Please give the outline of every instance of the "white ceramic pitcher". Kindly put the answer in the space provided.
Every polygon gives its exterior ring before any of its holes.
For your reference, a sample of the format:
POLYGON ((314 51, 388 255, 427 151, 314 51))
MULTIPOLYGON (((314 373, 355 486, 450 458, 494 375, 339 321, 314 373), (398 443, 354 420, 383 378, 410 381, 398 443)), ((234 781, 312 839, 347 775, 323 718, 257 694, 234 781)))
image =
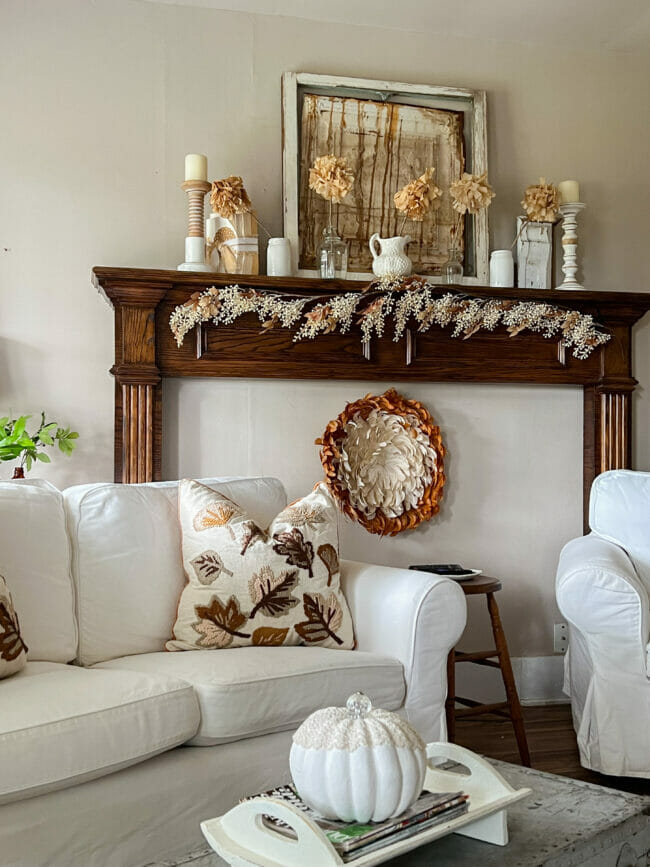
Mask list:
POLYGON ((412 240, 409 235, 386 238, 381 238, 377 232, 369 239, 369 247, 373 257, 372 269, 375 275, 382 280, 391 280, 409 276, 412 271, 412 263, 405 251, 406 245, 412 240))

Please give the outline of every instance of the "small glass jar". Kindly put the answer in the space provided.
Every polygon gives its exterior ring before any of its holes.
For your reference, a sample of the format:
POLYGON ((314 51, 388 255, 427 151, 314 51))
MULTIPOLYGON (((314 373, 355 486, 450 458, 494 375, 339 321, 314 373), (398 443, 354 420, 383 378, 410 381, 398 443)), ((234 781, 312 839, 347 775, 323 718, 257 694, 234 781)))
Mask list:
POLYGON ((348 244, 338 236, 334 227, 330 225, 323 230, 323 235, 319 250, 319 259, 320 275, 322 279, 345 279, 347 275, 348 259, 348 244))
POLYGON ((447 285, 458 285, 462 283, 462 279, 464 275, 464 270, 462 262, 460 260, 458 252, 454 247, 449 250, 449 257, 447 261, 442 267, 441 275, 443 283, 447 285))
POLYGON ((277 277, 292 276, 290 241, 286 238, 270 238, 268 243, 267 254, 267 275, 277 277))

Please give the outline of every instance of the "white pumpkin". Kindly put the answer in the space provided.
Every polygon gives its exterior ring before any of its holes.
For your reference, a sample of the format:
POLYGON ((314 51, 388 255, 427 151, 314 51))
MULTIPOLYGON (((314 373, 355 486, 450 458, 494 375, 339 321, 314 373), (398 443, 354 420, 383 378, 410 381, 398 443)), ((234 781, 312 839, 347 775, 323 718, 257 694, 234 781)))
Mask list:
POLYGON ((413 728, 396 714, 382 710, 373 710, 370 700, 363 693, 356 693, 348 699, 346 708, 331 707, 319 710, 310 715, 294 734, 290 757, 290 766, 294 784, 302 800, 326 818, 360 822, 381 821, 399 814, 409 807, 421 793, 426 769, 426 750, 424 742, 413 728))

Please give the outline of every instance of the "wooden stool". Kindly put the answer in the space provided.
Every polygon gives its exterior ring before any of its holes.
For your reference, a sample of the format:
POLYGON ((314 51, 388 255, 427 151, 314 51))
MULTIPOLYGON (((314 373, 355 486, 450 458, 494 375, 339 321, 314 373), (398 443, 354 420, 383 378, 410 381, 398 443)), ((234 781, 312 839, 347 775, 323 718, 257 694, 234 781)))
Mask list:
POLYGON ((516 688, 508 649, 500 618, 498 606, 494 594, 502 588, 500 580, 484 576, 477 576, 470 579, 458 582, 467 596, 486 594, 488 607, 496 649, 466 653, 452 649, 449 655, 447 664, 448 692, 445 706, 449 742, 453 743, 455 738, 455 720, 490 713, 509 718, 512 722, 522 764, 530 768, 530 757, 521 708, 516 688), (464 698, 455 695, 455 663, 468 662, 500 669, 506 693, 506 701, 497 703, 483 704, 472 699, 464 698), (464 709, 456 710, 455 703, 465 705, 464 709))

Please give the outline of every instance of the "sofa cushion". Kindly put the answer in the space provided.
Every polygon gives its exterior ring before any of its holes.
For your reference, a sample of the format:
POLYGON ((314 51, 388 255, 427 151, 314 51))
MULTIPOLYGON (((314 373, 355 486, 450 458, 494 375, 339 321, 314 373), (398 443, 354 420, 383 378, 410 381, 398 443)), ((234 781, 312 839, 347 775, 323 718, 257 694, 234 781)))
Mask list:
POLYGON ((208 650, 185 653, 156 653, 122 658, 100 664, 93 669, 124 670, 171 675, 191 683, 196 691, 201 709, 201 722, 197 735, 189 742, 200 747, 298 727, 311 712, 324 706, 343 705, 351 693, 360 690, 368 695, 375 706, 391 710, 401 707, 405 694, 404 672, 401 664, 393 658, 367 652, 335 650, 319 647, 242 647, 218 654, 208 650))
POLYGON ((159 674, 146 674, 134 671, 111 671, 91 670, 45 662, 29 662, 24 670, 0 683, 0 804, 63 788, 107 774, 184 743, 196 733, 200 718, 196 695, 187 682, 159 674))
MULTIPOLYGON (((179 596, 185 582, 181 559, 181 544, 177 513, 177 481, 145 484, 125 485, 104 483, 71 487, 64 492, 72 549, 72 570, 77 592, 77 610, 79 626, 78 662, 88 665, 120 656, 162 650, 170 636, 179 596)), ((267 521, 286 504, 286 494, 280 481, 269 477, 233 480, 205 480, 206 484, 239 501, 260 521, 267 521)))
POLYGON ((28 659, 66 663, 75 657, 77 643, 73 590, 70 569, 70 549, 62 493, 47 482, 35 480, 25 480, 17 482, 0 482, 0 574, 4 576, 11 591, 15 609, 19 613, 22 637, 29 648, 28 659))
POLYGON ((27 647, 21 636, 19 623, 9 590, 4 579, 0 575, 0 679, 13 675, 25 667, 27 647))
POLYGON ((165 646, 172 651, 207 649, 213 650, 253 645, 293 645, 304 644, 349 649, 354 646, 352 618, 341 589, 338 549, 338 510, 327 488, 320 483, 306 496, 280 511, 267 528, 260 527, 239 503, 192 479, 179 482, 179 516, 181 529, 183 566, 188 583, 181 594, 172 639, 165 646))

